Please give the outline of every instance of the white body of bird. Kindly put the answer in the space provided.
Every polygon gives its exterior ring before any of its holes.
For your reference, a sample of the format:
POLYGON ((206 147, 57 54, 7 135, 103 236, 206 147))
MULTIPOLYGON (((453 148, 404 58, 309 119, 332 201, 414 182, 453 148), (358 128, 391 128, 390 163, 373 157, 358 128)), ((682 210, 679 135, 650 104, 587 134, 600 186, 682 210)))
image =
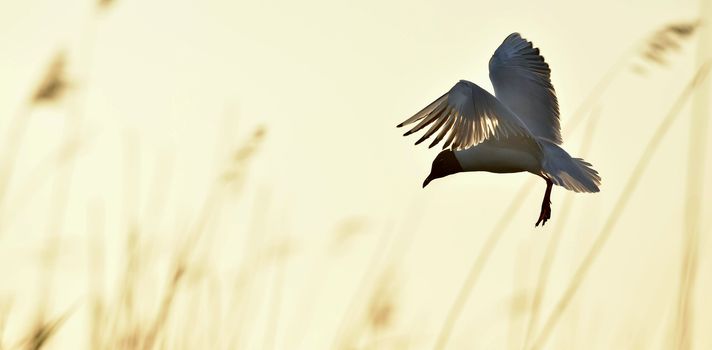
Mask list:
POLYGON ((538 175, 541 173, 541 168, 542 158, 538 155, 534 145, 527 139, 521 138, 513 138, 505 140, 495 140, 487 141, 467 149, 454 151, 454 154, 464 171, 485 171, 495 173, 506 173, 529 172, 538 175))

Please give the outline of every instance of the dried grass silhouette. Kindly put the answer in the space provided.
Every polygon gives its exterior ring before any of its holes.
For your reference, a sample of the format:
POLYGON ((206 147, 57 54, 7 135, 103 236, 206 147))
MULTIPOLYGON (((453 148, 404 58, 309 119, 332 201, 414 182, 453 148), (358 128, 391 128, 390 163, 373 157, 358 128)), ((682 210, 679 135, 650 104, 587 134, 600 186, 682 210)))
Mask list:
POLYGON ((698 69, 694 77, 679 96, 668 113, 658 126, 644 149, 643 153, 636 164, 621 194, 607 217, 605 224, 579 266, 562 296, 556 304, 552 313, 547 319, 541 331, 535 336, 530 349, 539 349, 544 346, 553 329, 575 295, 593 263, 594 263, 617 224, 644 173, 645 169, 655 153, 661 141, 669 130, 671 125, 680 115, 680 111, 701 81, 706 78, 711 64, 707 63, 698 69))
MULTIPOLYGON (((87 251, 89 258, 87 288, 89 292, 87 308, 91 322, 87 331, 88 342, 93 349, 128 349, 189 348, 196 342, 205 348, 244 348, 248 341, 251 321, 256 311, 247 304, 268 299, 267 332, 259 343, 263 349, 279 348, 277 340, 282 313, 281 300, 286 289, 284 277, 285 260, 294 250, 294 243, 287 240, 263 247, 254 238, 245 249, 253 252, 241 263, 223 319, 217 318, 204 327, 208 337, 199 338, 192 319, 180 318, 181 298, 191 292, 192 277, 203 278, 199 266, 206 261, 208 253, 195 247, 210 246, 211 224, 217 220, 227 192, 240 195, 252 162, 266 136, 266 127, 258 127, 243 145, 237 148, 206 197, 191 225, 184 230, 185 240, 173 256, 162 294, 158 297, 156 310, 142 310, 142 277, 151 253, 147 248, 147 237, 163 214, 170 183, 170 161, 160 162, 147 206, 141 212, 135 199, 137 189, 131 172, 138 149, 138 140, 128 140, 126 184, 126 240, 118 294, 112 298, 105 288, 108 277, 104 264, 106 220, 104 204, 99 200, 89 204, 87 210, 87 251), (275 261, 270 294, 264 292, 253 280, 260 267, 275 261)), ((68 76, 66 54, 61 53, 49 66, 45 75, 11 124, 0 159, 0 210, 4 213, 9 209, 2 203, 19 203, 42 179, 41 174, 49 174, 46 179, 54 181, 51 213, 47 225, 48 238, 45 259, 45 296, 37 302, 39 310, 37 320, 16 347, 38 349, 46 347, 74 311, 74 306, 58 316, 47 313, 54 262, 60 245, 57 237, 63 230, 66 208, 72 187, 73 160, 80 142, 82 113, 81 99, 68 107, 73 120, 65 135, 63 148, 43 162, 23 184, 15 197, 8 197, 7 189, 22 142, 32 108, 39 105, 57 106, 73 90, 68 76)), ((361 289, 357 290, 343 315, 339 331, 334 338, 334 348, 408 348, 414 341, 410 338, 387 338, 383 336, 396 322, 399 308, 397 290, 393 284, 395 272, 378 268, 387 259, 393 265, 408 246, 407 229, 393 235, 391 245, 379 244, 361 280, 361 289)), ((437 348, 444 348, 462 310, 511 218, 505 214, 499 220, 481 248, 451 308, 438 340, 437 348)), ((572 117, 567 131, 572 132, 628 63, 626 53, 603 77, 572 117)), ((546 250, 554 252, 570 210, 568 195, 559 215, 560 221, 546 250)), ((505 213, 516 214, 533 187, 533 180, 522 187, 505 213)), ((13 303, 1 301, 0 306, 0 349, 10 347, 3 338, 5 320, 13 303)), ((542 261, 538 292, 544 295, 547 276, 552 260, 542 261)), ((688 288, 681 288, 680 310, 685 310, 693 284, 680 283, 688 288)), ((667 35, 681 40, 689 36, 683 27, 669 27, 667 35)), ((658 50, 650 62, 656 64, 677 48, 671 44, 668 51, 658 50)), ((339 245, 355 234, 353 230, 338 230, 336 240, 339 245)), ((117 4, 115 0, 98 0, 96 7, 104 12, 117 4)), ((688 316, 683 316, 676 322, 684 329, 689 326, 688 316)), ((532 316, 528 334, 536 329, 536 317, 532 316)), ((256 228, 247 233, 254 237, 264 232, 256 228)), ((81 90, 85 90, 88 79, 84 79, 81 90)), ((540 334, 536 341, 545 341, 540 334)), ((200 307, 195 302, 188 307, 200 307)), ((389 236, 384 234, 382 244, 389 236)))
MULTIPOLYGON (((482 271, 499 241, 499 240, 511 221, 509 215, 502 215, 480 249, 480 251, 470 269, 467 276, 447 314, 446 319, 437 338, 434 349, 443 349, 445 348, 461 312, 466 304, 473 289, 477 282, 482 271)), ((518 211, 522 206, 525 198, 531 191, 534 187, 530 185, 521 187, 514 197, 516 200, 511 201, 510 205, 506 208, 505 213, 513 213, 518 211)), ((534 183, 530 179, 527 184, 534 183)))
MULTIPOLYGON (((90 208, 88 225, 92 234, 88 247, 92 262, 89 273, 90 307, 91 325, 89 335, 91 348, 128 348, 133 349, 163 347, 167 340, 161 336, 167 324, 174 301, 185 275, 189 258, 192 254, 192 244, 199 241, 215 206, 218 196, 209 196, 201 214, 184 249, 175 260, 168 286, 152 321, 146 324, 141 321, 135 302, 138 297, 138 278, 145 257, 140 246, 140 230, 134 218, 128 220, 126 265, 120 285, 121 289, 116 300, 105 300, 103 286, 104 282, 102 229, 103 225, 101 205, 90 208)), ((69 312, 53 319, 48 319, 45 312, 48 308, 52 287, 53 266, 59 250, 58 235, 62 231, 68 197, 71 192, 71 181, 73 170, 71 159, 76 147, 62 147, 61 152, 41 164, 36 173, 54 173, 54 183, 47 227, 48 237, 43 261, 45 266, 41 279, 43 295, 38 302, 38 311, 35 324, 29 331, 23 347, 35 349, 43 348, 69 316, 69 312)), ((69 85, 66 70, 66 55, 62 52, 50 64, 45 75, 11 125, 1 161, 0 186, 0 201, 6 201, 6 190, 10 177, 14 172, 13 165, 20 152, 19 147, 25 134, 31 109, 36 105, 49 104, 57 106, 67 93, 69 85)), ((248 169, 249 161, 254 155, 265 134, 265 127, 259 127, 249 141, 237 150, 228 168, 229 178, 223 178, 218 187, 240 183, 248 169)), ((79 138, 83 113, 81 99, 75 99, 69 107, 69 113, 72 120, 65 129, 64 146, 76 145, 79 138)), ((159 214, 163 195, 158 190, 154 196, 153 214, 159 214)), ((39 178, 32 175, 25 192, 30 190, 39 178)), ((113 1, 100 1, 99 6, 107 7, 113 1)), ((135 188, 129 180, 126 193, 135 188)), ((88 46, 84 52, 87 57, 92 53, 88 46)), ((133 204, 129 204, 127 212, 133 212, 133 204)), ((86 38, 93 38, 93 33, 86 33, 86 38)), ((84 43, 90 46, 94 43, 90 40, 84 43)), ((86 79, 82 87, 86 89, 86 79)), ((127 169, 136 168, 128 165, 127 169)))
MULTIPOLYGON (((697 20, 670 24, 657 31, 645 41, 639 50, 640 57, 649 63, 654 66, 667 66, 670 62, 670 55, 674 52, 678 52, 682 50, 682 42, 689 39, 699 28, 703 22, 697 20)), ((646 74, 648 69, 636 64, 635 68, 638 73, 646 74)))
MULTIPOLYGON (((549 273, 556 255, 558 249, 558 245, 569 218, 573 204, 574 194, 567 191, 561 205, 562 209, 558 216, 559 220, 552 233, 543 255, 544 257, 539 268, 538 277, 534 295, 531 302, 531 311, 524 339, 525 342, 523 348, 525 348, 531 340, 534 331, 538 325, 541 302, 545 294, 549 281, 549 273)), ((600 117, 600 110, 594 109, 589 119, 581 148, 579 153, 581 157, 585 159, 589 152, 596 132, 596 126, 600 117)))
MULTIPOLYGON (((56 165, 62 165, 55 169, 49 201, 49 213, 46 222, 46 230, 47 238, 43 258, 42 282, 41 290, 43 294, 40 298, 38 309, 38 323, 45 324, 43 311, 49 307, 50 297, 54 287, 52 284, 56 263, 60 249, 60 238, 64 230, 64 226, 67 215, 67 209, 72 188, 75 169, 75 164, 73 156, 76 145, 80 143, 82 129, 81 129, 84 113, 81 96, 75 92, 70 105, 66 108, 67 115, 64 127, 60 158, 64 158, 56 165)), ((69 84, 66 81, 66 57, 62 53, 51 65, 47 75, 33 96, 33 104, 53 102, 62 97, 69 84)), ((86 82, 82 88, 86 90, 86 82)))
MULTIPOLYGON (((232 193, 223 189, 230 185, 221 178, 216 181, 211 194, 207 196, 192 225, 188 229, 183 243, 177 251, 167 272, 168 277, 162 294, 157 302, 157 308, 152 312, 147 312, 139 307, 142 296, 140 279, 150 256, 146 250, 141 227, 130 219, 124 258, 125 265, 118 284, 121 288, 115 299, 105 299, 102 292, 103 278, 103 265, 101 232, 103 231, 102 206, 96 203, 90 208, 89 223, 88 227, 92 228, 92 238, 88 247, 92 263, 90 275, 94 278, 90 283, 91 297, 90 318, 93 320, 89 338, 93 348, 148 349, 162 348, 172 341, 175 334, 167 333, 171 323, 172 314, 176 307, 176 300, 186 288, 189 276, 200 276, 197 262, 205 260, 205 256, 200 256, 200 242, 204 240, 211 222, 215 220, 221 202, 225 197, 221 193, 232 193)), ((291 249, 288 242, 276 246, 270 246, 263 250, 255 249, 255 255, 264 262, 280 260, 291 249)), ((237 152, 244 155, 239 160, 244 163, 241 172, 247 172, 247 164, 258 146, 252 137, 239 147, 237 152), (248 154, 239 151, 248 148, 254 150, 248 154)), ((160 206, 165 189, 154 192, 153 205, 160 206)), ((277 321, 278 309, 274 309, 273 322, 277 321)), ((264 136, 265 129, 261 127, 256 133, 264 136)), ((135 182, 127 181, 125 186, 135 186, 135 182)), ((254 264, 246 263, 245 268, 255 268, 254 264)), ((150 206, 154 213, 159 213, 160 209, 150 206)), ((233 168, 232 160, 226 168, 233 168)), ((126 212, 134 212, 130 205, 126 212)), ((130 173, 125 177, 134 177, 130 173)))
MULTIPOLYGON (((56 105, 66 96, 69 85, 66 70, 67 60, 64 52, 60 52, 52 60, 46 69, 45 73, 30 96, 22 105, 20 111, 13 117, 5 142, 0 160, 0 214, 5 215, 8 194, 7 189, 14 174, 17 158, 21 152, 21 146, 26 134, 32 110, 39 105, 56 105)), ((48 296, 51 292, 51 274, 50 269, 52 257, 58 246, 57 240, 50 238, 43 259, 45 266, 45 277, 41 278, 40 282, 45 284, 40 289, 44 294, 37 303, 37 311, 35 324, 27 337, 24 347, 40 349, 55 333, 69 315, 69 312, 53 320, 48 320, 45 313, 48 308, 48 296)), ((49 219, 50 225, 56 225, 58 217, 54 216, 49 219)), ((0 234, 5 224, 3 219, 0 234)))
POLYGON ((18 347, 26 349, 38 350, 44 347, 47 343, 57 332, 69 317, 73 310, 74 306, 62 314, 50 320, 45 321, 44 319, 40 320, 31 328, 30 333, 22 343, 18 347))
POLYGON ((87 226, 90 233, 90 237, 87 241, 87 250, 89 254, 88 275, 89 307, 89 317, 91 326, 89 328, 90 338, 89 343, 92 349, 100 349, 105 347, 107 329, 106 314, 104 296, 106 292, 104 287, 106 276, 104 262, 105 250, 104 252, 105 211, 103 203, 99 202, 95 202, 90 204, 87 210, 87 226))
MULTIPOLYGON (((14 115, 11 121, 7 135, 2 139, 3 143, 0 158, 0 211, 4 210, 7 199, 7 188, 14 174, 17 157, 21 152, 21 146, 26 134, 32 110, 37 106, 43 104, 56 104, 67 95, 67 89, 69 85, 67 76, 66 67, 67 63, 66 54, 62 51, 57 54, 50 62, 43 75, 31 95, 20 107, 19 112, 14 115)), ((0 226, 0 234, 2 231, 2 226, 0 226)))
POLYGON ((340 336, 336 345, 332 349, 343 349, 378 348, 382 345, 390 343, 386 335, 395 322, 396 314, 399 306, 397 294, 398 288, 395 268, 391 266, 382 269, 374 281, 368 284, 368 292, 364 299, 364 303, 358 315, 349 321, 348 331, 340 336))
POLYGON ((44 77, 37 87, 31 99, 31 104, 37 104, 55 102, 63 97, 70 85, 67 73, 67 60, 65 52, 59 52, 54 58, 50 64, 44 77))
MULTIPOLYGON (((687 167, 683 229, 685 234, 684 238, 677 305, 673 341, 672 346, 682 350, 692 349, 694 323, 694 293, 696 284, 699 254, 698 245, 702 231, 701 215, 703 202, 701 193, 704 193, 704 174, 707 142, 706 135, 710 114, 709 109, 710 84, 709 79, 699 82, 698 92, 693 99, 692 120, 690 124, 687 167)), ((708 64, 712 53, 712 47, 710 43, 712 39, 711 31, 707 29, 702 34, 699 39, 696 61, 701 65, 708 64)), ((700 0, 700 10, 708 24, 712 17, 712 2, 708 0, 700 0)), ((678 32, 686 33, 687 27, 678 28, 678 32)))
MULTIPOLYGON (((385 232, 381 236, 377 248, 370 257, 368 266, 360 277, 360 287, 352 296, 342 317, 336 334, 333 339, 330 348, 343 350, 359 348, 358 344, 366 337, 373 339, 378 337, 372 332, 382 329, 384 325, 390 322, 395 305, 395 300, 391 294, 393 287, 388 280, 394 276, 393 267, 397 265, 413 239, 405 234, 412 231, 409 227, 393 232, 391 225, 387 225, 385 232), (390 268, 378 268, 384 264, 390 268)), ((417 217, 406 221, 409 225, 415 226, 417 222, 417 217)), ((341 230, 352 231, 350 225, 342 226, 341 230)), ((346 232, 337 232, 337 237, 342 236, 346 232)))

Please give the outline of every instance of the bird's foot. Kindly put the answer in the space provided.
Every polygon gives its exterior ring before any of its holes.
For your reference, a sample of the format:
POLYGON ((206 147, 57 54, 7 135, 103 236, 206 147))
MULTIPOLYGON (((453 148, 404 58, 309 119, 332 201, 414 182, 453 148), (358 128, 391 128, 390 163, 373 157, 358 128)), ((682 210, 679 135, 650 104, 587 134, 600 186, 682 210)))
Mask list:
POLYGON ((547 220, 551 219, 551 209, 550 205, 544 205, 546 206, 542 206, 539 218, 535 225, 536 226, 538 227, 540 223, 544 226, 547 220))

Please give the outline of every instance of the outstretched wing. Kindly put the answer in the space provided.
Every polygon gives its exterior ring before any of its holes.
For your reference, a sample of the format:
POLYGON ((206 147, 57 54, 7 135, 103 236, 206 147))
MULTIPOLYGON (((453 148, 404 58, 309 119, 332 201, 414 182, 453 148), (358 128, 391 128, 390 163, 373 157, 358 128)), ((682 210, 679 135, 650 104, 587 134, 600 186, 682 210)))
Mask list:
POLYGON ((532 43, 521 37, 519 33, 513 33, 507 37, 495 52, 489 62, 490 78, 494 88, 496 97, 521 119, 534 135, 548 139, 558 144, 562 143, 560 129, 558 101, 550 79, 550 68, 543 58, 539 53, 539 49, 533 47, 532 43))
POLYGON ((517 135, 526 136, 532 135, 522 121, 491 94, 475 84, 465 80, 461 80, 446 93, 409 119, 398 125, 400 127, 419 121, 421 121, 403 135, 406 136, 418 131, 432 124, 428 130, 415 144, 419 144, 440 130, 429 147, 436 145, 449 133, 448 137, 443 145, 443 149, 449 146, 456 150, 468 148, 491 138, 499 139, 517 135))

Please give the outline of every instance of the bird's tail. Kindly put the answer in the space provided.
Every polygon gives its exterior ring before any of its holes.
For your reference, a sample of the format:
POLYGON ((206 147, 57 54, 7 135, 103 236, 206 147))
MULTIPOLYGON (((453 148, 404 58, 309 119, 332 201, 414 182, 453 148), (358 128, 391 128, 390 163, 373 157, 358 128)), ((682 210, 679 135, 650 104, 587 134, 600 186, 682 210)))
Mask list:
POLYGON ((545 154, 544 169, 545 175, 549 177, 555 184, 575 192, 599 192, 599 187, 601 183, 601 178, 596 170, 593 169, 591 164, 579 158, 572 158, 567 152, 557 145, 552 142, 545 141, 541 143, 545 154))

